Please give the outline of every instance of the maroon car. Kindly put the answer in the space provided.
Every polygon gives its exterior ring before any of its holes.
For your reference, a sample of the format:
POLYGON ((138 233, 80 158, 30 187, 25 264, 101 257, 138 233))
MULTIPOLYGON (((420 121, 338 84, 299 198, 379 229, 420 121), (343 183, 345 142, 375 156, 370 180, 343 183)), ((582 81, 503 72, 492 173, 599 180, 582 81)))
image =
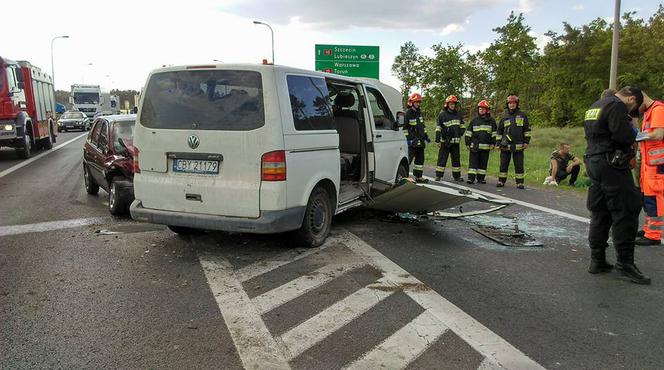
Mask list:
POLYGON ((133 185, 133 155, 134 151, 133 142, 133 133, 136 117, 135 115, 114 115, 99 117, 94 121, 83 150, 83 164, 85 187, 88 194, 97 195, 101 186, 108 194, 108 204, 110 213, 114 215, 127 214, 130 205, 134 198, 133 185))

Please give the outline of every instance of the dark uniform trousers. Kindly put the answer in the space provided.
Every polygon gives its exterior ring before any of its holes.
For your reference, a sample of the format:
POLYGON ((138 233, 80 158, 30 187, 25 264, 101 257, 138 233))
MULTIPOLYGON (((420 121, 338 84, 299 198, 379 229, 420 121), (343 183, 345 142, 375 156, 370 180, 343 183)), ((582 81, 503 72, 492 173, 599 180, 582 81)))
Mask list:
POLYGON ((446 169, 446 165, 449 157, 451 156, 452 170, 452 174, 455 179, 460 178, 461 174, 460 148, 460 144, 456 143, 450 144, 447 146, 443 143, 439 149, 437 166, 436 169, 436 177, 442 177, 446 169))
POLYGON ((605 154, 599 154, 585 158, 586 168, 591 181, 587 199, 587 207, 592 212, 589 233, 589 241, 592 257, 599 260, 604 260, 610 228, 612 231, 612 236, 618 262, 632 264, 634 257, 634 241, 639 219, 641 205, 640 194, 634 184, 632 175, 629 168, 620 169, 613 167, 609 164, 605 154))
POLYGON ((489 160, 490 150, 479 150, 477 151, 471 151, 469 154, 469 162, 468 179, 471 181, 475 181, 476 177, 479 182, 485 180, 487 166, 489 160))
POLYGON ((501 150, 500 158, 499 181, 505 183, 507 179, 510 161, 512 158, 514 162, 516 184, 523 184, 525 175, 524 170, 524 151, 517 151, 501 150))
POLYGON ((413 175, 417 178, 422 177, 424 168, 425 151, 425 147, 417 147, 409 146, 409 160, 412 164, 414 160, 413 175))

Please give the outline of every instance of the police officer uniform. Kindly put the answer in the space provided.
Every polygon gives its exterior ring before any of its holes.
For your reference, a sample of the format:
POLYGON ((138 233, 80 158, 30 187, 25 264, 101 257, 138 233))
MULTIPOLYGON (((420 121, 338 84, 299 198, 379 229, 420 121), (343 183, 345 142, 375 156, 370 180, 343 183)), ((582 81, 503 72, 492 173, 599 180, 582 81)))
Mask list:
POLYGON ((478 107, 483 107, 488 110, 484 115, 479 115, 472 120, 465 131, 465 143, 469 150, 468 183, 472 184, 476 180, 482 184, 486 183, 485 178, 491 148, 495 145, 495 139, 497 126, 495 120, 488 111, 489 108, 488 102, 483 101, 478 104, 478 107))
MULTIPOLYGON (((500 160, 499 179, 497 186, 502 187, 506 182, 509 168, 510 160, 513 159, 514 163, 516 184, 519 189, 523 189, 525 176, 524 165, 524 145, 529 144, 531 137, 531 131, 527 115, 519 109, 517 104, 516 109, 512 110, 507 108, 497 125, 496 140, 496 144, 501 150, 500 160)), ((516 100, 518 104, 518 98, 516 100)))
POLYGON ((457 97, 451 96, 446 99, 445 107, 438 115, 435 141, 440 144, 436 170, 436 179, 440 180, 443 176, 446 169, 446 165, 449 157, 451 157, 453 178, 457 181, 462 181, 461 176, 460 144, 464 131, 464 121, 457 109, 452 110, 447 106, 451 102, 457 103, 457 97))
POLYGON ((610 228, 612 231, 613 244, 616 250, 617 258, 616 269, 635 283, 650 284, 650 279, 643 276, 634 264, 634 241, 638 225, 641 203, 640 194, 634 183, 630 168, 630 162, 634 155, 633 145, 635 136, 626 104, 617 96, 610 96, 594 103, 585 115, 584 127, 586 140, 588 145, 584 159, 591 182, 587 198, 587 208, 592 212, 588 238, 591 250, 591 261, 589 273, 611 272, 613 266, 606 262, 605 255, 610 228))

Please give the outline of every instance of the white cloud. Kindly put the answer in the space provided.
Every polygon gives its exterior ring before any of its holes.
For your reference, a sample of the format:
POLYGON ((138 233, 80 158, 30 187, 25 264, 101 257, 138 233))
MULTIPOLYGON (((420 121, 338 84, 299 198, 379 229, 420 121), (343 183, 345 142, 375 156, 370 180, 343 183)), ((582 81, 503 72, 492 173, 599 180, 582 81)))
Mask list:
POLYGON ((519 0, 518 5, 518 9, 520 12, 527 13, 531 12, 534 8, 535 4, 538 0, 519 0))
POLYGON ((479 51, 483 51, 487 49, 490 45, 490 43, 488 42, 483 42, 479 44, 467 44, 462 47, 463 50, 468 52, 469 53, 473 54, 479 51))
POLYGON ((443 36, 446 36, 453 33, 456 33, 464 31, 464 27, 457 23, 451 23, 444 27, 440 34, 443 36))
POLYGON ((540 51, 543 51, 545 46, 551 41, 551 38, 545 35, 532 31, 530 31, 529 34, 530 36, 535 38, 535 42, 537 47, 540 51))
POLYGON ((576 11, 581 11, 585 9, 584 5, 580 3, 581 4, 578 4, 574 5, 572 9, 576 11))

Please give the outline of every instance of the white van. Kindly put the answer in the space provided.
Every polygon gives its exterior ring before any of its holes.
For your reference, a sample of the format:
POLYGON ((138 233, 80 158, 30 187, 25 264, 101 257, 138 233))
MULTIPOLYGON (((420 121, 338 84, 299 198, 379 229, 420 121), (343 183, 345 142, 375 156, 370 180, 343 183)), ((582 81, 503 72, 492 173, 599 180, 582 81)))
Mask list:
POLYGON ((380 190, 384 190, 408 174, 407 143, 398 121, 402 121, 402 98, 400 92, 376 80, 351 78, 330 74, 272 65, 221 64, 217 65, 169 67, 152 71, 141 98, 133 144, 136 149, 134 186, 136 199, 131 206, 131 216, 136 219, 166 225, 176 233, 189 233, 201 229, 256 233, 274 233, 292 231, 302 245, 319 246, 329 234, 332 216, 361 205, 380 190))

